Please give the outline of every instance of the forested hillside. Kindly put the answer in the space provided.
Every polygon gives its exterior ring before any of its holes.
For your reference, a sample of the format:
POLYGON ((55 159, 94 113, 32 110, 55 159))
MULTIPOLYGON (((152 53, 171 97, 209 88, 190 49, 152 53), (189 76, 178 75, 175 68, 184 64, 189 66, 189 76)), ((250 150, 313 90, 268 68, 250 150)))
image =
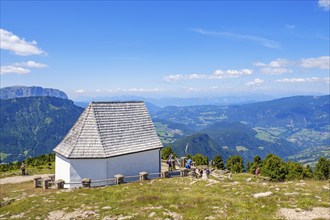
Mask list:
POLYGON ((50 153, 53 149, 62 139, 75 122, 83 110, 82 108, 74 105, 72 101, 64 99, 52 97, 28 97, 24 98, 19 98, 4 100, 0 100, 1 126, 0 138, 1 142, 0 152, 1 160, 0 162, 9 162, 17 160, 22 160, 27 157, 50 153))
MULTIPOLYGON (((180 127, 184 126, 191 129, 194 132, 184 137, 173 138, 171 145, 176 152, 181 154, 185 145, 189 143, 191 153, 204 146, 203 152, 208 152, 206 156, 215 151, 232 154, 238 154, 251 160, 254 155, 258 155, 263 156, 270 152, 276 153, 282 157, 296 154, 301 151, 314 147, 330 148, 330 120, 329 115, 330 107, 330 96, 301 96, 285 98, 271 101, 231 106, 218 106, 214 105, 178 107, 172 106, 163 108, 152 115, 154 120, 159 120, 163 119, 163 128, 166 128, 166 120, 170 123, 180 123, 180 127), (199 145, 197 148, 196 139, 197 134, 199 145)), ((166 130, 158 133, 161 134, 166 133, 166 130)), ((177 132, 183 131, 178 128, 177 132)), ((306 151, 310 153, 315 151, 306 151)))

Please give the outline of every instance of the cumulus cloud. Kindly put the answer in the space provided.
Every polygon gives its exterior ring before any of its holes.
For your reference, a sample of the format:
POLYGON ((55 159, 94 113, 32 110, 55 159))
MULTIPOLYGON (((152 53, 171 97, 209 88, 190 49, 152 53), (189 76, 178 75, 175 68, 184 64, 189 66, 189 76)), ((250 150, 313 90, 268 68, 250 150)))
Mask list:
POLYGON ((268 74, 279 75, 287 73, 291 73, 294 72, 290 69, 286 68, 279 68, 273 67, 275 68, 269 67, 265 68, 262 68, 260 71, 264 74, 268 74))
POLYGON ((13 66, 9 65, 10 66, 2 66, 0 70, 1 75, 6 74, 26 74, 32 71, 29 71, 31 70, 21 67, 17 66, 13 66))
POLYGON ((329 11, 330 9, 330 0, 319 0, 318 3, 319 7, 323 8, 325 11, 329 11))
POLYGON ((79 89, 74 92, 78 93, 85 93, 85 90, 83 89, 79 89))
POLYGON ((312 58, 302 59, 300 62, 300 66, 306 68, 315 68, 326 69, 330 69, 330 56, 323 56, 316 58, 312 58))
POLYGON ((322 57, 312 58, 308 58, 302 59, 298 61, 293 61, 285 59, 278 59, 274 60, 269 63, 257 62, 253 63, 254 66, 260 67, 260 72, 266 74, 271 74, 278 75, 282 74, 291 73, 294 71, 288 67, 292 66, 306 68, 315 68, 326 69, 330 69, 330 57, 328 56, 320 56, 322 57))
POLYGON ((16 63, 6 66, 2 66, 1 69, 1 74, 11 74, 9 73, 24 74, 29 73, 32 71, 29 69, 34 68, 44 68, 48 66, 45 64, 40 63, 33 61, 29 61, 25 62, 16 63))
POLYGON ((284 67, 289 66, 293 64, 293 62, 286 59, 276 59, 267 64, 268 63, 256 62, 252 65, 259 67, 261 67, 260 72, 264 74, 269 74, 278 75, 287 73, 291 73, 294 72, 290 69, 284 67))
POLYGON ((316 82, 320 81, 320 79, 316 77, 312 77, 308 78, 284 78, 276 81, 276 82, 287 83, 301 83, 316 82))
POLYGON ((251 75, 253 72, 253 70, 249 69, 233 70, 229 69, 231 70, 217 70, 213 72, 213 76, 208 77, 211 78, 209 79, 216 78, 220 79, 225 78, 235 78, 239 76, 240 75, 251 75))
POLYGON ((19 64, 22 66, 24 66, 34 68, 44 68, 48 66, 45 64, 40 63, 33 61, 26 61, 28 62, 23 62, 19 64))
POLYGON ((28 42, 23 38, 21 38, 10 32, 4 29, 0 29, 0 40, 1 44, 0 48, 4 50, 8 50, 12 52, 17 55, 23 56, 34 55, 45 55, 46 53, 41 49, 37 47, 37 43, 36 41, 28 42))
POLYGON ((254 79, 254 80, 247 83, 245 84, 248 86, 261 86, 264 82, 264 80, 258 78, 254 79))
POLYGON ((159 92, 164 91, 164 89, 156 88, 118 88, 114 89, 108 89, 107 92, 115 93, 118 92, 138 92, 142 93, 155 92, 159 92))
POLYGON ((149 89, 145 88, 128 88, 130 89, 126 89, 126 91, 131 92, 158 92, 163 91, 163 89, 157 88, 153 88, 149 89))
POLYGON ((272 40, 257 36, 240 34, 228 32, 220 32, 208 31, 203 29, 199 29, 197 28, 195 29, 190 29, 190 30, 204 35, 215 36, 224 37, 233 39, 244 40, 254 42, 265 47, 276 49, 280 49, 281 47, 281 45, 277 42, 272 40))
POLYGON ((185 80, 204 79, 219 79, 232 78, 236 78, 240 76, 241 75, 249 75, 253 74, 253 70, 251 69, 247 69, 235 70, 231 69, 227 70, 223 70, 217 69, 211 74, 183 74, 169 75, 164 77, 164 80, 167 82, 172 82, 181 80, 185 80))
POLYGON ((200 79, 207 78, 207 75, 203 74, 178 74, 174 75, 169 75, 164 77, 164 80, 167 82, 171 82, 181 80, 185 80, 200 79))

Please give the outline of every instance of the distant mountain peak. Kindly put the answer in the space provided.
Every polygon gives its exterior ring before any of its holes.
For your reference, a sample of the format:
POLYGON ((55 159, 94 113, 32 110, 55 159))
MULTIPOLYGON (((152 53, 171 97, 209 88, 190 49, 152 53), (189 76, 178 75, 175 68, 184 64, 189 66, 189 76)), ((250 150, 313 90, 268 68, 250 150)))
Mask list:
POLYGON ((37 86, 13 86, 9 87, 5 87, 0 89, 0 99, 7 99, 18 98, 27 97, 42 96, 55 97, 64 99, 68 99, 68 97, 64 92, 57 89, 39 87, 37 86))

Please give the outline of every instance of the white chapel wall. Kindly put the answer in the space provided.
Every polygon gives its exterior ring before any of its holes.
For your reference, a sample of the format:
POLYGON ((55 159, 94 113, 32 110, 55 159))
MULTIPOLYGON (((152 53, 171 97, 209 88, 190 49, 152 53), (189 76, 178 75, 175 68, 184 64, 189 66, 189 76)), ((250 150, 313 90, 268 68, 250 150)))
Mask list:
POLYGON ((138 173, 144 171, 145 171, 149 173, 156 173, 160 172, 160 152, 159 148, 154 150, 146 151, 132 154, 124 155, 116 157, 108 158, 108 178, 112 178, 117 174, 122 174, 125 176, 132 176, 140 174, 138 173))
POLYGON ((55 179, 57 180, 62 179, 66 182, 70 182, 70 160, 56 153, 55 160, 55 179))

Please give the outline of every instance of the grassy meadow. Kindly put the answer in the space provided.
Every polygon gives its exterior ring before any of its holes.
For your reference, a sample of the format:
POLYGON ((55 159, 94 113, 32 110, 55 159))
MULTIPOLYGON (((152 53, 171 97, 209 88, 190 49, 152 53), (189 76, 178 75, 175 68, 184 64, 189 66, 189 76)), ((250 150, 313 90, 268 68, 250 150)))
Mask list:
POLYGON ((290 208, 298 212, 311 209, 315 207, 330 207, 330 186, 329 181, 318 181, 312 180, 281 182, 271 182, 256 178, 249 174, 233 174, 232 179, 225 178, 217 179, 212 177, 208 180, 204 180, 193 177, 175 177, 167 179, 156 179, 143 182, 136 182, 113 186, 96 188, 82 188, 70 190, 66 189, 62 190, 33 188, 33 181, 16 184, 7 184, 1 185, 1 202, 0 219, 16 218, 21 219, 128 219, 285 219, 278 214, 279 208, 290 208), (266 192, 272 192, 270 196, 256 198, 252 195, 266 192))

